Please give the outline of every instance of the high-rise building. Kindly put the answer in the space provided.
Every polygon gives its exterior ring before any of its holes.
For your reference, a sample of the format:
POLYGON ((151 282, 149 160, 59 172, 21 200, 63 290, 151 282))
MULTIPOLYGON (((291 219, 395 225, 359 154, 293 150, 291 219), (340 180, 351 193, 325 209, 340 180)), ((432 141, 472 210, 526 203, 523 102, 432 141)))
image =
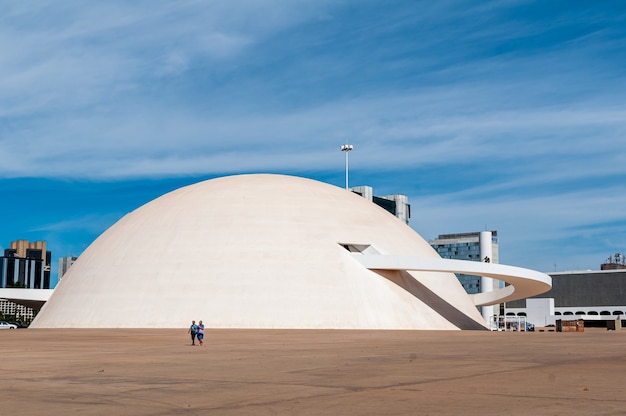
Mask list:
POLYGON ((0 288, 17 288, 50 289, 51 256, 51 252, 46 249, 47 245, 45 241, 30 242, 26 240, 18 240, 10 243, 10 248, 4 250, 4 255, 0 257, 0 288))
POLYGON ((351 191, 378 205, 394 215, 403 221, 407 224, 409 223, 410 215, 410 205, 408 202, 408 198, 406 195, 398 194, 383 196, 374 196, 372 187, 366 186, 360 186, 356 187, 352 187, 351 191))
MULTIPOLYGON (((30 242, 26 240, 18 240, 10 243, 10 248, 4 250, 4 255, 0 257, 0 288, 13 288, 50 289, 51 252, 47 250, 47 243, 43 241, 30 242)), ((0 312, 6 319, 10 319, 25 323, 29 323, 34 318, 34 311, 31 307, 23 305, 4 299, 0 299, 0 312)))
MULTIPOLYGON (((481 258, 480 241, 480 232, 476 232, 438 235, 437 239, 429 240, 429 243, 439 254, 442 258, 499 263, 498 254, 498 243, 497 230, 491 231, 491 249, 492 255, 488 258, 481 258)), ((481 283, 481 277, 461 274, 457 274, 457 277, 465 289, 468 294, 474 294, 492 290, 494 288, 484 288, 488 290, 482 290, 481 283)))
POLYGON ((73 256, 66 256, 68 257, 63 257, 59 258, 58 275, 58 281, 60 281, 63 276, 68 270, 73 263, 77 260, 77 257, 73 256))
MULTIPOLYGON (((443 258, 492 263, 499 263, 498 240, 497 231, 490 231, 450 234, 439 235, 437 239, 428 242, 439 254, 443 258)), ((491 278, 457 273, 457 278, 468 294, 473 294, 490 292, 504 286, 502 282, 491 278)), ((504 313, 504 304, 479 307, 485 321, 490 326, 496 321, 496 317, 504 313)))

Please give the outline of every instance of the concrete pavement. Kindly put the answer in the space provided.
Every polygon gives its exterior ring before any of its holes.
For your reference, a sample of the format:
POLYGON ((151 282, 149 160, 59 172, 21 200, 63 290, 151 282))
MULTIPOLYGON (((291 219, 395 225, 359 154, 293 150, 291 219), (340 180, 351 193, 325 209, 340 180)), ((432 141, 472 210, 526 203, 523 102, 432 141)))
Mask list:
POLYGON ((0 331, 0 414, 8 415, 321 415, 623 415, 626 411, 626 398, 623 393, 626 379, 626 331, 587 330, 583 333, 493 333, 485 331, 360 331, 246 330, 208 329, 204 347, 191 345, 185 328, 178 330, 86 330, 32 329, 0 331))

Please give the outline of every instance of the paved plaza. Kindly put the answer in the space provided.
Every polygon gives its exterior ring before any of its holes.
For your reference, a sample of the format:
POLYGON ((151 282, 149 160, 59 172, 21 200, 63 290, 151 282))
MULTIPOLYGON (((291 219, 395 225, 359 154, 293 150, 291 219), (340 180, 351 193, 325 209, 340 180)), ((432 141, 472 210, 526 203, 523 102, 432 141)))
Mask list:
POLYGON ((402 415, 623 415, 626 408, 624 385, 626 381, 626 331, 587 330, 583 333, 531 333, 472 331, 395 331, 236 330, 208 329, 204 346, 191 346, 185 329, 176 330, 94 330, 41 329, 7 330, 0 332, 0 407, 2 415, 402 415))

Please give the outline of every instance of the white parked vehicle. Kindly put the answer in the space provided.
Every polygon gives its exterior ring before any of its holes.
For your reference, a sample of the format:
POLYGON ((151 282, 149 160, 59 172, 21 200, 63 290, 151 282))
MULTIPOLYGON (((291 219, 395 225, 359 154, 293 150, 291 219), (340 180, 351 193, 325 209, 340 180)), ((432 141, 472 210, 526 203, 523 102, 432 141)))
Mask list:
POLYGON ((17 326, 13 324, 7 323, 9 322, 0 321, 0 329, 17 329, 17 326))

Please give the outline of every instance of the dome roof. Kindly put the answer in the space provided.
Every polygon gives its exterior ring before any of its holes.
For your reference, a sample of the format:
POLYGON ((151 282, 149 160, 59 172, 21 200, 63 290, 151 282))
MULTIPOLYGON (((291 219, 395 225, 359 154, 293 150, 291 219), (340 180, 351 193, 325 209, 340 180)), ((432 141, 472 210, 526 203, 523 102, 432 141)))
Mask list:
POLYGON ((442 310, 452 308, 474 326, 483 319, 453 273, 433 272, 374 272, 357 263, 349 250, 372 249, 382 254, 440 257, 423 238, 403 222, 376 205, 345 189, 309 179, 280 175, 256 174, 223 177, 184 187, 157 198, 123 217, 94 241, 68 271, 32 325, 36 327, 150 327, 165 328, 186 326, 191 319, 202 320, 208 327, 244 328, 456 329, 463 327, 442 310))

